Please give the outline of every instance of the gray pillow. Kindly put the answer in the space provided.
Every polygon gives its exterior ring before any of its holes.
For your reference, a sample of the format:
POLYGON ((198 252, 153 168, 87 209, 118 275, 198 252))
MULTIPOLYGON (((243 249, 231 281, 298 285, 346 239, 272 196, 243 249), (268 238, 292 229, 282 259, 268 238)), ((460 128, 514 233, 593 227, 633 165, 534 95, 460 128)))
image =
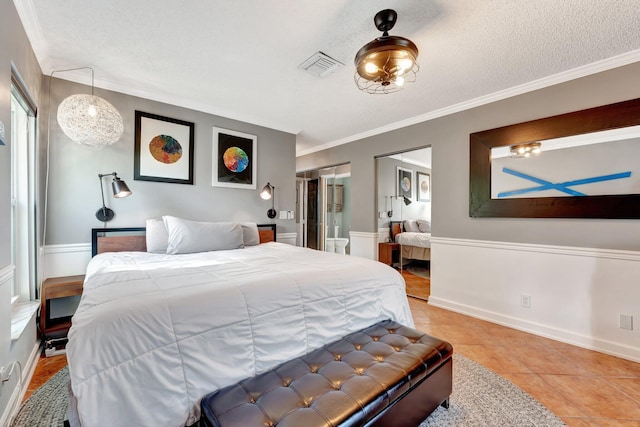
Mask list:
POLYGON ((244 222, 240 223, 243 233, 243 238, 244 246, 254 246, 260 244, 260 239, 257 224, 252 222, 244 222))
POLYGON ((416 221, 417 220, 405 220, 403 221, 404 231, 409 232, 420 232, 418 225, 416 221))
POLYGON ((238 223, 222 222, 200 222, 190 221, 175 217, 169 216, 162 216, 168 233, 168 241, 167 254, 178 254, 222 250, 238 249, 244 247, 242 227, 238 223))
POLYGON ((147 252, 154 253, 166 253, 168 242, 168 234, 163 220, 158 218, 156 219, 147 219, 146 224, 146 242, 147 252))
POLYGON ((425 233, 430 233, 431 231, 431 225, 429 221, 423 220, 418 220, 416 221, 420 232, 425 233))

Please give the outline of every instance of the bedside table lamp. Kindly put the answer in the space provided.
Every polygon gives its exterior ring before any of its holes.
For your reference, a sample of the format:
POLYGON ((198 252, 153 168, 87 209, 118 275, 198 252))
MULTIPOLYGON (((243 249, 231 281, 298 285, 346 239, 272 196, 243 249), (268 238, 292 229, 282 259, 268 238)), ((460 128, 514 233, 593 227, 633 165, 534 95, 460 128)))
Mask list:
POLYGON ((114 198, 123 198, 132 194, 126 183, 117 176, 116 171, 108 174, 98 174, 100 182, 102 201, 102 206, 96 213, 96 218, 101 221, 106 223, 114 218, 115 214, 112 209, 106 207, 104 197, 103 182, 102 178, 106 176, 113 176, 112 187, 114 198))

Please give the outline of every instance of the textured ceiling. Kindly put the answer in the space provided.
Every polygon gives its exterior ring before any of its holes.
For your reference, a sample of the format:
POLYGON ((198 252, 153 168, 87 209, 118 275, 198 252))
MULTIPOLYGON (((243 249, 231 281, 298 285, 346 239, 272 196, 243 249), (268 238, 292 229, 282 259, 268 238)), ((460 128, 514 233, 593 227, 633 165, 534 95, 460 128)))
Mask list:
MULTIPOLYGON (((95 70, 96 86, 187 107, 297 134, 298 155, 398 127, 451 111, 615 66, 640 60, 640 0, 326 0, 272 0, 268 1, 172 0, 14 0, 44 73, 63 68, 90 66, 95 70), (392 95, 371 95, 359 91, 354 84, 354 55, 361 46, 381 35, 373 25, 374 13, 389 7, 398 11, 398 22, 390 34, 408 37, 420 48, 418 82, 392 95), (321 80, 296 67, 318 50, 346 64, 335 73, 321 80)), ((87 83, 87 74, 59 73, 55 76, 87 83)))

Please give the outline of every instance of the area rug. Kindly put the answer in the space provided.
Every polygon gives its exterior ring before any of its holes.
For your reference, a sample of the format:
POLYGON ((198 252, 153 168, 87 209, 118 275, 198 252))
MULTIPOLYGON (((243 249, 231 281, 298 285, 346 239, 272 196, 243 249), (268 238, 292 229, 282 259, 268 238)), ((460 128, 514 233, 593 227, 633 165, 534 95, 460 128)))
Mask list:
POLYGON ((66 366, 40 387, 22 404, 18 413, 11 425, 13 427, 62 427, 66 418, 69 397, 68 386, 69 374, 66 366))
POLYGON ((419 262, 411 262, 403 267, 403 269, 408 271, 413 274, 420 277, 430 279, 430 270, 427 263, 419 262))
MULTIPOLYGON (((546 408, 517 386, 480 365, 460 355, 454 355, 453 388, 449 409, 439 408, 418 427, 483 426, 520 426, 545 427, 566 426, 563 422, 546 408)), ((63 427, 68 401, 68 371, 65 367, 37 390, 22 405, 11 427, 63 427)))

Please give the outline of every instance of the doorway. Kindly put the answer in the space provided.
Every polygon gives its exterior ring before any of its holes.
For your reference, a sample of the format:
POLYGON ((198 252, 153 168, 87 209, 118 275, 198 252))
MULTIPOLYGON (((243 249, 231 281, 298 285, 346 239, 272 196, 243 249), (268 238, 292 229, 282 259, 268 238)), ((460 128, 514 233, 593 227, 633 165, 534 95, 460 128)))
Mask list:
POLYGON ((299 234, 298 245, 314 249, 348 255, 351 251, 349 246, 351 219, 351 187, 350 164, 343 164, 297 173, 296 177, 298 194, 296 206, 296 215, 297 227, 299 234))
POLYGON ((389 253, 398 254, 391 261, 392 266, 402 273, 407 285, 407 295, 427 301, 430 294, 431 258, 431 146, 418 149, 376 157, 377 197, 377 214, 380 245, 389 253))

